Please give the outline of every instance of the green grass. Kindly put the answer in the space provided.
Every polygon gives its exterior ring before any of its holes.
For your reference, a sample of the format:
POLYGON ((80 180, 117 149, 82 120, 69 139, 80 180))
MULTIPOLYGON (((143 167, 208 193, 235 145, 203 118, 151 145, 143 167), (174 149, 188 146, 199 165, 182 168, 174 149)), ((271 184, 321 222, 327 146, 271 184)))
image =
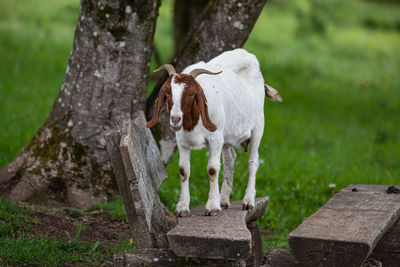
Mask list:
POLYGON ((104 211, 110 215, 111 217, 124 223, 126 222, 127 216, 125 211, 123 205, 122 199, 120 195, 114 195, 116 196, 112 196, 109 200, 102 203, 99 203, 94 205, 87 210, 89 211, 100 210, 104 211))
MULTIPOLYGON (((52 238, 44 237, 39 238, 26 236, 26 233, 30 231, 30 226, 40 224, 39 220, 31 217, 32 211, 30 208, 22 207, 14 203, 0 199, 0 255, 1 263, 14 265, 27 264, 30 266, 56 266, 75 265, 80 263, 86 266, 97 266, 102 263, 112 264, 112 255, 115 253, 134 249, 134 245, 128 240, 121 239, 117 244, 101 244, 100 241, 88 242, 80 240, 80 234, 83 229, 82 222, 76 220, 76 231, 74 236, 69 236, 69 241, 63 241, 52 238)), ((121 203, 115 198, 115 203, 119 203, 121 209, 121 203)))
MULTIPOLYGON (((269 1, 258 21, 245 47, 259 58, 265 81, 280 91, 284 103, 265 102, 266 123, 263 140, 260 147, 261 162, 257 177, 257 196, 270 195, 271 201, 267 213, 260 222, 261 227, 269 227, 273 233, 264 239, 264 249, 288 246, 286 235, 300 224, 303 218, 313 213, 337 191, 352 183, 399 184, 400 168, 400 74, 400 21, 398 17, 400 6, 390 1, 333 0, 327 1, 294 0, 290 1, 269 1), (330 189, 329 184, 335 184, 336 188, 330 189)), ((22 147, 42 124, 48 115, 62 82, 73 38, 73 32, 78 14, 78 1, 17 1, 4 0, 0 5, 0 166, 4 166, 14 158, 22 147)), ((190 186, 192 207, 206 202, 209 187, 206 172, 207 159, 206 150, 192 152, 190 186)), ((168 4, 162 7, 155 39, 163 60, 167 62, 172 53, 171 6, 169 1, 163 1, 168 4)), ((179 196, 178 154, 166 168, 169 177, 160 190, 161 199, 173 211, 179 196)), ((235 163, 234 200, 242 199, 247 181, 247 164, 248 154, 240 151, 235 163)), ((98 207, 123 217, 120 199, 116 198, 98 207)))
POLYGON ((79 264, 83 266, 99 266, 101 262, 109 265, 113 265, 112 257, 113 253, 121 252, 127 250, 132 250, 133 246, 127 241, 120 241, 120 244, 104 247, 102 247, 98 241, 94 243, 73 240, 65 242, 49 238, 33 238, 22 236, 16 238, 8 237, 0 238, 0 258, 2 258, 4 263, 13 265, 18 264, 27 264, 30 266, 71 266, 79 264))

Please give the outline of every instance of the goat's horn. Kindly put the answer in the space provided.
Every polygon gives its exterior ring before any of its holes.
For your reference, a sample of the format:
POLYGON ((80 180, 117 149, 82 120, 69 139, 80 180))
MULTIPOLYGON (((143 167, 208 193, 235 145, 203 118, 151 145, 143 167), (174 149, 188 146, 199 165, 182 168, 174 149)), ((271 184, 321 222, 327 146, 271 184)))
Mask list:
POLYGON ((215 72, 211 72, 205 69, 195 69, 191 71, 189 75, 190 75, 194 78, 195 78, 199 75, 201 74, 205 74, 216 75, 221 73, 222 71, 214 73, 215 72))
POLYGON ((168 72, 169 76, 173 74, 176 74, 176 71, 174 67, 170 64, 165 64, 161 66, 152 72, 157 72, 162 70, 166 70, 168 72))

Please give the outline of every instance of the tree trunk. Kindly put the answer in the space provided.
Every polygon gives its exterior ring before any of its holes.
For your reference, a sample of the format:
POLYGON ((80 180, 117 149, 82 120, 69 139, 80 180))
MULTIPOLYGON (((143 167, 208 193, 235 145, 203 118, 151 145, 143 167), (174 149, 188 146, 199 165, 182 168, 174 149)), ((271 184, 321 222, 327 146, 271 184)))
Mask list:
MULTIPOLYGON (((217 1, 212 1, 202 12, 191 29, 185 40, 177 51, 172 62, 178 72, 182 71, 188 65, 201 61, 207 61, 225 51, 234 49, 243 46, 251 31, 267 0, 239 0, 235 1, 229 0, 221 0, 217 1)), ((166 163, 170 161, 176 148, 175 134, 170 129, 168 116, 165 111, 160 117, 158 125, 151 130, 159 144, 161 153, 162 160, 166 163)), ((160 79, 146 103, 147 117, 151 118, 154 111, 154 103, 158 95, 159 90, 167 78, 165 73, 160 79)))
POLYGON ((174 7, 174 19, 173 17, 175 48, 176 50, 180 47, 188 33, 195 23, 201 13, 206 6, 209 0, 175 0, 174 7))
POLYGON ((117 116, 124 113, 132 114, 145 108, 145 104, 152 45, 159 4, 158 0, 141 1, 119 0, 100 1, 92 0, 82 0, 80 16, 75 33, 75 38, 61 91, 54 104, 49 118, 19 154, 14 161, 0 170, 0 183, 3 193, 12 201, 24 201, 30 199, 38 191, 47 191, 61 200, 67 200, 73 205, 79 207, 87 207, 97 201, 104 200, 107 193, 115 192, 115 180, 105 147, 103 132, 109 128, 117 116))

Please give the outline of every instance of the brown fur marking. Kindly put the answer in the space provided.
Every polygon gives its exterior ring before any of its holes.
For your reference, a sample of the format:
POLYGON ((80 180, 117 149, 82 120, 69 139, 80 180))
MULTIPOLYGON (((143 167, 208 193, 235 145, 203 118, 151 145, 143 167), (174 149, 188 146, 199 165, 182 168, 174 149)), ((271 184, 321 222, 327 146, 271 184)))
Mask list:
POLYGON ((213 132, 217 129, 216 125, 210 120, 208 112, 208 108, 206 104, 207 100, 201 87, 192 76, 185 74, 177 74, 169 77, 160 90, 156 111, 151 121, 146 124, 147 128, 153 127, 157 122, 163 106, 167 101, 168 105, 168 110, 171 111, 173 105, 171 89, 171 81, 174 76, 174 82, 179 83, 183 83, 186 85, 184 91, 182 92, 181 107, 183 114, 183 128, 187 131, 191 131, 197 124, 201 115, 201 117, 204 127, 213 132))
POLYGON ((241 144, 242 148, 243 146, 244 152, 247 152, 249 143, 250 143, 250 139, 248 139, 244 140, 241 144))
POLYGON ((185 182, 187 178, 186 172, 185 171, 183 167, 180 167, 179 170, 181 177, 182 182, 185 182))
POLYGON ((165 99, 166 101, 167 99, 169 112, 172 108, 171 87, 170 85, 171 81, 171 77, 169 77, 163 85, 160 90, 158 96, 156 103, 156 109, 152 119, 146 124, 146 127, 149 128, 153 127, 157 122, 159 118, 162 109, 165 103, 165 99))
POLYGON ((208 176, 210 181, 213 182, 215 178, 216 174, 216 170, 214 168, 210 168, 208 171, 208 176))
POLYGON ((183 128, 187 131, 191 131, 197 124, 201 115, 202 120, 204 127, 211 131, 215 131, 216 127, 211 121, 208 114, 208 108, 205 103, 207 100, 201 87, 195 80, 192 76, 185 74, 180 74, 175 78, 174 82, 179 83, 185 83, 185 88, 182 93, 181 103, 181 107, 183 114, 183 128))
POLYGON ((173 80, 177 83, 185 83, 185 88, 182 94, 181 103, 181 107, 183 114, 183 128, 187 131, 191 131, 196 126, 198 122, 200 117, 200 113, 199 109, 198 104, 195 97, 199 90, 197 82, 190 76, 185 74, 181 74, 173 80))

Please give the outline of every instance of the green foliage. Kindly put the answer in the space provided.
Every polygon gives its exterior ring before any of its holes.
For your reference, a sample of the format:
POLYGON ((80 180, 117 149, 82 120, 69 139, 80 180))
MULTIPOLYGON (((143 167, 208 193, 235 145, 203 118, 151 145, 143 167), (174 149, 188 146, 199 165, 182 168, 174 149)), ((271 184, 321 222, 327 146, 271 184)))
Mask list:
POLYGON ((112 254, 126 250, 131 250, 135 247, 127 241, 120 241, 118 244, 105 247, 102 247, 99 241, 92 243, 74 240, 67 242, 60 241, 55 239, 45 238, 31 238, 24 236, 16 238, 6 237, 0 239, 0 258, 3 259, 3 264, 19 265, 26 264, 30 266, 61 266, 81 264, 85 266, 99 266, 101 262, 112 266, 112 254))
MULTIPOLYGON (((351 183, 399 184, 400 168, 400 78, 398 74, 400 58, 400 23, 398 17, 400 6, 389 1, 335 0, 326 1, 306 0, 280 1, 269 1, 244 48, 257 55, 266 82, 280 91, 284 103, 265 102, 266 125, 263 140, 260 146, 261 163, 257 176, 257 196, 270 195, 271 201, 267 213, 259 224, 268 229, 269 236, 263 239, 264 248, 287 247, 286 235, 300 224, 303 218, 313 213, 336 192, 351 183), (329 188, 329 184, 337 184, 334 189, 329 188)), ((10 162, 46 119, 62 82, 73 38, 73 31, 76 23, 78 2, 41 0, 39 5, 35 2, 24 0, 16 1, 4 0, 0 4, 0 167, 10 162)), ((209 186, 206 173, 207 157, 206 150, 192 152, 190 186, 192 207, 206 202, 209 186)), ((173 50, 171 18, 172 8, 170 1, 164 1, 160 13, 155 40, 162 62, 168 62, 173 50)), ((173 211, 179 197, 178 154, 166 168, 169 177, 160 189, 161 199, 173 211)), ((243 198, 247 182, 247 164, 248 154, 239 151, 235 165, 234 200, 243 198)), ((113 200, 97 205, 91 209, 103 209, 121 220, 125 220, 121 199, 116 196, 113 200)), ((21 244, 15 251, 22 251, 24 242, 31 243, 26 249, 36 249, 43 240, 34 239, 30 241, 9 238, 1 239, 1 253, 5 253, 4 244, 21 244)), ((18 223, 11 228, 0 218, 0 235, 18 230, 18 223)), ((85 257, 94 245, 83 248, 76 247, 70 255, 85 257)), ((54 245, 54 254, 60 250, 54 245)), ((0 258, 11 259, 1 254, 0 258)), ((52 244, 60 241, 46 241, 52 244)), ((153 59, 152 70, 156 67, 153 59)))

